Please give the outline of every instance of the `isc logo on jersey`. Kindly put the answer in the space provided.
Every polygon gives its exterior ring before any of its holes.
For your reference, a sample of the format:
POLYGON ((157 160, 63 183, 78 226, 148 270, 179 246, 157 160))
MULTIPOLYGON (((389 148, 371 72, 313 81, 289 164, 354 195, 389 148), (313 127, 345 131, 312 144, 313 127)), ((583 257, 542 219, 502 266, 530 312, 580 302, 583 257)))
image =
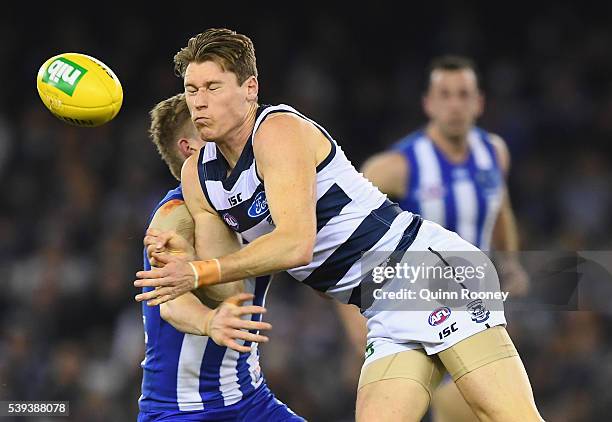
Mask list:
POLYGON ((37 78, 37 90, 44 104, 56 117, 69 124, 86 127, 98 126, 109 121, 116 116, 121 107, 123 99, 123 93, 121 85, 115 74, 102 62, 92 57, 78 53, 64 53, 48 59, 40 68, 37 78))
POLYGON ((428 321, 431 326, 435 326, 439 325, 443 323, 450 317, 451 313, 451 309, 447 307, 440 307, 433 311, 429 316, 428 321))

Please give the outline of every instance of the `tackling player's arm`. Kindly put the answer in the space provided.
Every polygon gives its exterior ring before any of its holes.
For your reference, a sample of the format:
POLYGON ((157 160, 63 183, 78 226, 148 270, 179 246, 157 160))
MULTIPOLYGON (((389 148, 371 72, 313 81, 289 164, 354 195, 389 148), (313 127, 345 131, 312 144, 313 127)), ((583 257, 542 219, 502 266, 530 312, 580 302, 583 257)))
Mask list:
MULTIPOLYGON (((173 261, 160 270, 139 272, 135 286, 165 286, 160 289, 137 296, 137 300, 147 300, 153 306, 200 285, 211 285, 256 276, 269 274, 311 263, 316 233, 316 166, 330 151, 331 145, 314 126, 300 118, 291 115, 279 114, 266 119, 257 133, 253 146, 259 174, 265 182, 266 196, 275 228, 272 232, 260 237, 241 249, 218 258, 192 262, 187 266, 173 261)), ((213 242, 218 242, 210 223, 213 218, 220 222, 226 231, 231 231, 213 211, 201 193, 195 160, 186 160, 182 177, 184 193, 188 208, 192 213, 196 222, 196 243, 205 237, 213 242), (200 225, 194 209, 201 210, 202 219, 210 222, 200 225)))
MULTIPOLYGON (((517 253, 519 249, 519 239, 517 226, 506 183, 504 183, 503 197, 499 212, 493 229, 492 240, 492 246, 495 250, 507 252, 502 255, 498 262, 503 289, 507 291, 513 296, 524 296, 529 291, 529 278, 518 259, 517 253)), ((507 180, 510 168, 510 154, 506 144, 502 138, 495 134, 491 134, 490 138, 496 151, 496 155, 504 176, 504 179, 507 180)))
POLYGON ((308 263, 312 258, 312 250, 316 232, 315 209, 315 193, 316 163, 314 154, 309 148, 304 128, 290 116, 291 123, 282 123, 287 117, 276 115, 269 118, 261 125, 253 145, 259 174, 265 181, 266 199, 276 228, 272 232, 259 238, 242 248, 236 233, 229 228, 212 208, 202 193, 195 159, 188 159, 184 166, 182 175, 184 196, 188 207, 193 214, 196 225, 196 245, 199 257, 204 260, 217 258, 221 271, 221 283, 276 272, 308 263))
MULTIPOLYGON (((509 251, 517 251, 519 242, 516 223, 509 196, 506 184, 504 182, 503 199, 493 231, 492 245, 496 250, 509 251)), ((490 138, 496 151, 496 155, 504 176, 504 179, 507 180, 510 167, 510 155, 506 144, 502 138, 497 135, 491 134, 490 138)))
MULTIPOLYGON (((164 245, 169 253, 183 255, 190 260, 195 258, 195 251, 192 246, 193 240, 194 223, 182 199, 174 199, 165 203, 155 212, 148 229, 163 231, 172 230, 185 241, 180 244, 184 250, 180 250, 174 245, 164 245)), ((179 331, 197 335, 207 335, 207 321, 210 316, 211 309, 207 307, 192 293, 188 293, 165 303, 160 306, 160 316, 179 331)), ((156 261, 152 254, 153 248, 147 246, 147 254, 152 267, 157 267, 163 264, 156 261)), ((179 243, 181 239, 174 238, 175 243, 179 243)))
POLYGON ((362 165, 361 170, 364 176, 374 184, 378 189, 392 198, 398 200, 405 197, 408 192, 409 165, 407 160, 401 153, 393 151, 387 151, 375 155, 370 158, 362 165))
POLYGON ((188 293, 160 305, 160 316, 177 330, 185 333, 204 336, 208 335, 209 331, 208 324, 212 315, 212 309, 206 307, 193 293, 188 293))
MULTIPOLYGON (((262 124, 256 135, 253 145, 259 175, 265 182, 265 192, 272 219, 275 225, 274 231, 256 239, 240 251, 219 259, 222 281, 227 281, 242 277, 267 274, 309 264, 312 259, 316 233, 316 185, 317 147, 311 138, 323 135, 313 126, 304 120, 292 115, 279 114, 270 117, 262 124)), ((329 152, 330 147, 328 143, 325 155, 329 152)))
MULTIPOLYGON (((248 352, 250 348, 238 344, 234 339, 243 339, 258 342, 264 342, 269 339, 264 336, 245 332, 240 329, 264 330, 272 328, 269 323, 241 320, 240 316, 255 313, 263 313, 266 309, 259 307, 241 307, 242 303, 253 298, 251 294, 242 293, 242 283, 236 282, 227 285, 205 287, 178 297, 160 305, 160 316, 179 331, 195 335, 210 336, 220 345, 224 345, 241 352, 248 352), (214 310, 202 303, 206 302, 215 306, 214 310), (226 290, 210 290, 218 287, 222 287, 226 290)), ((152 266, 165 265, 155 260, 153 252, 162 248, 168 253, 186 260, 197 259, 196 249, 205 250, 201 245, 194 250, 193 245, 195 224, 183 200, 176 199, 167 202, 157 210, 149 226, 148 234, 145 238, 145 245, 152 266), (155 236, 163 232, 169 232, 173 235, 165 241, 155 236)))

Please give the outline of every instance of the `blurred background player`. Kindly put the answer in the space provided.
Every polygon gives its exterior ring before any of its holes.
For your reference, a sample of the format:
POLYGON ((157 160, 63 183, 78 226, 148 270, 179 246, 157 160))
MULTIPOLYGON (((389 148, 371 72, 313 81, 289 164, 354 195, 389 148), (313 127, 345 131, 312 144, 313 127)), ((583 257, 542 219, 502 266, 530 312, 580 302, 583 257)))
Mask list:
MULTIPOLYGON (((483 112, 484 98, 479 86, 478 71, 472 60, 459 56, 443 56, 432 60, 428 70, 428 83, 423 99, 423 109, 429 120, 425 127, 404 137, 389 150, 375 155, 365 162, 362 169, 364 175, 386 194, 398 201, 402 209, 412 211, 453 231, 482 250, 494 249, 499 251, 514 252, 518 251, 518 235, 508 192, 504 182, 510 168, 510 155, 503 139, 476 126, 475 122, 483 112)), ((434 395, 433 404, 436 422, 478 420, 461 397, 453 382, 441 384, 434 395)), ((528 289, 527 277, 517 260, 506 254, 498 265, 503 290, 522 296, 528 289)), ((348 327, 355 341, 359 341, 358 328, 348 327)))
MULTIPOLYGON (((256 334, 256 330, 269 329, 271 325, 260 321, 270 277, 258 277, 212 289, 199 289, 181 296, 158 307, 142 306, 145 331, 146 354, 143 363, 142 395, 139 401, 139 421, 167 420, 230 421, 283 421, 288 420, 303 421, 270 393, 261 372, 256 342, 267 341, 267 337, 256 334), (258 306, 238 306, 245 302, 258 306), (240 317, 251 314, 252 318, 244 320, 240 317)), ((197 134, 191 120, 183 93, 158 103, 150 113, 151 117, 150 135, 160 154, 175 178, 179 179, 181 166, 186 158, 197 152, 204 144, 197 134)), ((167 246, 174 254, 187 249, 186 260, 195 258, 194 241, 194 223, 184 203, 180 185, 165 196, 153 212, 149 227, 161 230, 174 230, 184 242, 167 246)), ((145 268, 160 264, 149 258, 151 251, 145 250, 144 257, 145 268)))

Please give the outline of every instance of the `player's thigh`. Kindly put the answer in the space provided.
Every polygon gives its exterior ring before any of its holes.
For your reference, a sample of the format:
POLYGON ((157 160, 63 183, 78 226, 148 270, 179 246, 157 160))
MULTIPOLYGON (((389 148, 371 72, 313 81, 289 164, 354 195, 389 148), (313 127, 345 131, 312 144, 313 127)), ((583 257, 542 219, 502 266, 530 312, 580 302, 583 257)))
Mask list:
POLYGON ((449 378, 448 382, 443 382, 434 391, 431 405, 434 422, 479 422, 477 417, 465 400, 458 389, 455 383, 449 378))
POLYGON ((536 408, 530 383, 521 360, 513 344, 504 327, 498 326, 483 331, 474 335, 439 353, 438 356, 451 375, 464 398, 481 421, 494 421, 498 422, 511 421, 538 421, 542 420, 536 408))
POLYGON ((401 351, 378 359, 371 362, 362 369, 357 397, 356 418, 358 422, 367 421, 420 421, 428 408, 431 398, 432 391, 440 381, 443 369, 442 364, 436 356, 427 356, 422 349, 401 351))

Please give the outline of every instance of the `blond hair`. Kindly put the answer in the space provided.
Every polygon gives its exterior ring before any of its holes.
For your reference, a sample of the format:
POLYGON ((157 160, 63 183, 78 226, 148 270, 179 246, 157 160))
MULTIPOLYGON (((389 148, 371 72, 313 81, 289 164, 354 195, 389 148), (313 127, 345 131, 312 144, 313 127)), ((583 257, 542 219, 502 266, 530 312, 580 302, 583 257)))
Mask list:
POLYGON ((235 74, 240 86, 250 77, 258 75, 256 64, 255 50, 252 41, 246 36, 227 29, 217 29, 213 28, 205 31, 193 37, 188 41, 188 45, 180 50, 174 57, 175 71, 179 76, 184 77, 187 66, 192 62, 199 63, 206 61, 214 61, 225 71, 229 71, 235 74))
POLYGON ((179 152, 177 144, 178 137, 182 135, 186 124, 191 122, 190 114, 185 99, 184 92, 159 102, 150 112, 151 123, 149 130, 149 135, 152 141, 155 145, 162 159, 168 166, 173 176, 180 181, 180 172, 185 159, 179 152))

